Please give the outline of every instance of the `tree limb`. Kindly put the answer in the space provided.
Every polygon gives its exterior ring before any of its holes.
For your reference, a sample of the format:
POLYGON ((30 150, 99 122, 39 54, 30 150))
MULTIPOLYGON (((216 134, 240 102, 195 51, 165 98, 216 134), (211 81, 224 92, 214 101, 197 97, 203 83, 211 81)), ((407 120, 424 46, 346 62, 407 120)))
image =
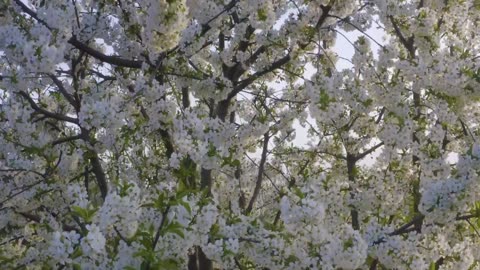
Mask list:
POLYGON ((391 15, 388 16, 388 17, 394 28, 396 34, 400 41, 403 45, 409 52, 411 57, 413 58, 415 54, 414 41, 414 37, 413 35, 407 39, 405 37, 398 26, 393 16, 391 15))
POLYGON ((76 36, 72 36, 67 42, 72 45, 76 48, 103 62, 113 65, 118 66, 130 68, 136 68, 138 69, 142 67, 143 61, 126 59, 116 56, 106 55, 90 47, 76 38, 76 36))
POLYGON ((263 70, 257 72, 252 75, 244 80, 240 81, 238 85, 235 86, 232 92, 228 95, 227 99, 229 100, 233 98, 235 96, 241 91, 252 83, 257 79, 262 76, 271 72, 279 68, 289 62, 291 59, 290 53, 288 53, 288 54, 274 62, 270 65, 270 67, 263 70))
POLYGON ((32 109, 39 113, 44 115, 47 117, 62 121, 68 122, 79 125, 79 120, 76 118, 74 118, 59 114, 51 112, 39 107, 35 102, 27 93, 23 91, 20 91, 16 93, 21 96, 27 100, 30 105, 32 109))
POLYGON ((254 204, 260 192, 261 186, 262 188, 264 170, 267 156, 268 149, 268 145, 270 137, 269 132, 268 132, 264 134, 263 147, 258 172, 257 179, 253 194, 246 209, 246 213, 248 214, 252 211, 253 207, 254 204))
MULTIPOLYGON (((116 56, 112 56, 106 55, 92 48, 78 40, 76 36, 72 36, 67 42, 72 45, 76 48, 82 51, 103 62, 113 65, 132 68, 141 68, 143 61, 138 60, 134 60, 124 59, 116 56)), ((15 2, 21 9, 24 12, 51 31, 55 30, 47 24, 44 20, 40 19, 36 13, 20 0, 14 0, 15 2)))
POLYGON ((370 154, 376 150, 380 147, 384 145, 384 142, 381 142, 371 148, 362 153, 355 156, 356 161, 363 159, 364 157, 370 154))
POLYGON ((96 178, 98 186, 99 186, 100 191, 103 201, 106 197, 108 193, 108 187, 107 183, 106 176, 101 165, 101 163, 100 158, 99 158, 97 153, 92 151, 92 153, 90 153, 91 157, 89 158, 92 166, 92 170, 96 178))
POLYGON ((52 142, 52 146, 53 146, 67 142, 69 142, 77 140, 82 138, 82 136, 80 135, 76 135, 68 137, 60 138, 52 142))
POLYGON ((53 30, 45 21, 37 17, 39 16, 25 4, 20 0, 14 0, 17 5, 20 6, 21 10, 26 13, 38 22, 43 25, 48 29, 51 31, 53 30))
POLYGON ((69 93, 68 92, 61 81, 55 76, 51 74, 48 74, 49 77, 57 87, 59 91, 67 100, 75 109, 78 112, 80 109, 80 105, 78 101, 69 93))

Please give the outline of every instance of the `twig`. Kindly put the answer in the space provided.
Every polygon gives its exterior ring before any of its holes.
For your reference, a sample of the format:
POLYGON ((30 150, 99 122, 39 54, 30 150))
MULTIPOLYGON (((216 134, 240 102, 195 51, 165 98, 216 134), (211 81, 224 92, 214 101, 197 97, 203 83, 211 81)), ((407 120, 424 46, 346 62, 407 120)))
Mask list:
POLYGON ((254 204, 259 194, 260 190, 262 186, 264 170, 268 149, 268 145, 270 137, 269 132, 268 132, 264 134, 263 147, 258 172, 257 179, 253 194, 251 198, 247 207, 246 212, 248 214, 252 211, 253 207, 254 204))
POLYGON ((66 116, 48 111, 44 109, 39 107, 35 102, 27 93, 23 91, 20 91, 16 93, 26 99, 32 108, 33 109, 37 112, 42 114, 50 118, 52 118, 60 121, 64 121, 76 124, 78 125, 79 121, 78 119, 66 116))
POLYGON ((67 100, 75 109, 77 111, 81 110, 80 109, 80 105, 79 102, 74 99, 73 95, 72 95, 69 93, 68 92, 61 81, 55 76, 51 74, 48 74, 49 77, 54 83, 57 87, 59 91, 67 100))
POLYGON ((357 161, 360 160, 366 156, 370 154, 376 150, 380 147, 384 145, 384 142, 381 142, 371 148, 362 153, 355 156, 355 160, 357 161))
POLYGON ((71 137, 60 138, 56 140, 51 143, 52 145, 53 146, 67 142, 69 142, 77 140, 82 138, 82 135, 78 134, 80 135, 69 136, 71 137))
MULTIPOLYGON (((116 56, 112 56, 106 55, 100 52, 77 40, 76 36, 72 36, 67 42, 72 45, 76 48, 86 53, 99 60, 113 65, 132 68, 141 68, 143 61, 138 60, 134 60, 124 59, 116 56)), ((20 6, 21 10, 26 13, 38 22, 44 26, 51 31, 55 30, 48 25, 45 21, 39 18, 38 17, 37 13, 32 10, 25 4, 20 0, 14 0, 17 5, 20 6)))
POLYGON ((138 69, 142 67, 143 61, 126 59, 116 56, 106 55, 90 47, 76 38, 76 36, 72 36, 67 42, 72 45, 76 48, 103 62, 113 65, 125 67, 138 69))

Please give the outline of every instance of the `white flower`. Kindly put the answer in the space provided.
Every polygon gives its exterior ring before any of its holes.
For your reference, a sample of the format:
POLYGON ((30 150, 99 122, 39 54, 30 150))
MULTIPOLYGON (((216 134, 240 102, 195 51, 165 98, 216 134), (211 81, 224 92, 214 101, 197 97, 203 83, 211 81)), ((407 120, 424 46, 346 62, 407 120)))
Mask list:
POLYGON ((100 231, 99 227, 95 225, 86 225, 86 230, 87 228, 88 232, 87 236, 82 238, 81 241, 81 246, 84 252, 84 253, 88 254, 93 253, 97 253, 101 254, 105 251, 105 247, 106 239, 102 233, 100 231))
POLYGON ((472 157, 479 159, 480 159, 480 144, 476 142, 475 142, 472 147, 472 157))
POLYGON ((325 247, 325 250, 322 257, 326 261, 331 263, 335 268, 348 269, 356 269, 362 265, 366 259, 368 246, 364 239, 361 236, 358 231, 354 231, 350 226, 344 226, 341 228, 337 228, 340 230, 335 235, 338 239, 333 238, 325 247))
POLYGON ((57 231, 53 232, 52 237, 49 243, 48 252, 51 257, 57 262, 61 264, 70 263, 72 260, 68 257, 74 252, 74 247, 78 244, 80 236, 79 234, 73 231, 69 232, 60 232, 57 231))

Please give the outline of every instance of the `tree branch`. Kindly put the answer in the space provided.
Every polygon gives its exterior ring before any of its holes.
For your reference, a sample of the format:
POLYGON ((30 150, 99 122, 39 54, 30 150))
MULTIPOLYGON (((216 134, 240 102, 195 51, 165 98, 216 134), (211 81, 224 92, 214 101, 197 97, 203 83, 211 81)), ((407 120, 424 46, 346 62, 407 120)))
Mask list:
POLYGON ((332 5, 328 5, 326 6, 322 5, 320 6, 322 10, 322 14, 317 23, 315 27, 316 30, 318 31, 325 21, 329 15, 329 13, 332 8, 333 2, 332 5))
POLYGON ((376 124, 379 124, 383 117, 386 110, 386 107, 382 107, 382 108, 376 120, 375 121, 376 124))
POLYGON ((142 67, 143 61, 126 59, 116 56, 106 55, 90 47, 76 38, 76 36, 72 36, 67 42, 72 45, 76 48, 103 62, 113 65, 118 66, 130 68, 136 68, 138 69, 142 67))
POLYGON ((92 151, 90 154, 92 156, 89 158, 92 166, 92 170, 96 178, 98 186, 99 186, 100 191, 103 201, 106 197, 108 193, 108 187, 107 183, 106 176, 101 165, 101 161, 96 152, 92 151))
POLYGON ((152 244, 152 249, 154 250, 159 240, 161 233, 162 228, 163 230, 163 226, 164 226, 167 219, 167 215, 170 209, 170 205, 169 204, 163 212, 162 215, 162 219, 158 229, 155 236, 154 240, 152 244))
MULTIPOLYGON (((399 235, 410 232, 416 230, 415 225, 419 223, 420 222, 422 222, 425 217, 423 214, 418 214, 410 221, 392 232, 387 234, 389 236, 394 236, 399 235)), ((472 218, 477 218, 480 216, 476 214, 468 214, 466 215, 460 215, 455 218, 456 221, 468 221, 472 218)), ((385 241, 383 237, 373 243, 375 245, 379 244, 385 241)))
POLYGON ((20 6, 21 10, 30 16, 38 22, 43 25, 48 29, 51 31, 53 30, 45 21, 37 17, 39 16, 25 4, 20 0, 14 0, 17 5, 20 6))
POLYGON ((410 228, 412 226, 419 222, 424 221, 422 220, 426 217, 424 215, 420 214, 418 214, 409 222, 400 227, 394 231, 388 234, 390 236, 400 235, 407 232, 411 231, 410 228))
MULTIPOLYGON (((14 212, 18 214, 31 221, 33 221, 37 223, 39 223, 42 221, 41 217, 31 213, 23 212, 18 212, 14 210, 14 212)), ((81 231, 77 228, 73 226, 65 224, 62 224, 62 229, 65 231, 72 231, 79 232, 81 231)))
MULTIPOLYGON (((161 235, 161 231, 163 228, 165 224, 167 219, 167 215, 170 209, 170 205, 167 205, 167 206, 163 212, 162 213, 162 219, 156 233, 152 243, 152 251, 153 253, 155 249, 161 235)), ((151 267, 150 268, 150 263, 148 262, 145 268, 145 269, 149 270, 151 267)))
MULTIPOLYGON (((102 53, 92 48, 78 40, 77 40, 76 36, 72 36, 67 42, 72 45, 76 48, 82 51, 103 62, 113 65, 132 68, 141 68, 143 61, 135 60, 124 59, 116 56, 109 56, 102 53)), ((45 21, 39 18, 38 17, 37 13, 32 10, 25 4, 20 0, 14 0, 15 2, 21 9, 24 12, 51 31, 55 30, 48 25, 45 21)))
POLYGON ((407 40, 401 31, 392 15, 389 15, 388 17, 394 28, 396 34, 400 41, 403 45, 409 52, 411 57, 413 58, 415 54, 414 41, 414 37, 413 35, 407 40))
POLYGON ((279 68, 284 65, 291 60, 291 57, 289 52, 288 54, 274 62, 273 62, 269 68, 259 71, 255 73, 246 79, 239 82, 239 84, 235 86, 232 92, 228 95, 227 99, 229 100, 233 98, 235 96, 241 91, 260 77, 273 71, 279 68))
POLYGON ((35 102, 27 93, 23 91, 20 91, 16 93, 21 96, 27 100, 33 110, 46 116, 47 117, 62 121, 73 123, 78 125, 79 124, 79 120, 75 118, 70 117, 55 113, 51 112, 39 107, 35 102))
POLYGON ((52 146, 53 146, 67 142, 69 142, 77 140, 82 138, 82 136, 80 135, 76 135, 68 137, 60 138, 52 142, 52 146))
POLYGON ((260 192, 261 186, 262 188, 264 170, 267 156, 268 149, 268 145, 270 137, 269 132, 268 132, 264 134, 263 147, 258 172, 257 179, 253 194, 251 198, 247 207, 246 212, 248 214, 252 211, 253 207, 254 204, 260 192))
POLYGON ((384 142, 381 142, 371 148, 360 154, 356 156, 355 155, 355 160, 357 161, 362 159, 366 156, 370 154, 376 150, 380 147, 384 145, 384 142))
MULTIPOLYGON (((92 149, 87 152, 87 157, 90 162, 92 167, 92 171, 96 177, 96 181, 100 191, 102 199, 105 200, 108 193, 108 186, 106 176, 102 166, 101 161, 96 151, 92 149)), ((80 135, 82 140, 92 145, 95 143, 89 136, 90 130, 81 127, 81 131, 80 135)))
POLYGON ((69 93, 68 92, 61 81, 55 76, 51 74, 48 74, 49 77, 57 87, 59 91, 67 100, 75 109, 78 112, 80 109, 80 105, 78 101, 76 101, 74 97, 69 93))

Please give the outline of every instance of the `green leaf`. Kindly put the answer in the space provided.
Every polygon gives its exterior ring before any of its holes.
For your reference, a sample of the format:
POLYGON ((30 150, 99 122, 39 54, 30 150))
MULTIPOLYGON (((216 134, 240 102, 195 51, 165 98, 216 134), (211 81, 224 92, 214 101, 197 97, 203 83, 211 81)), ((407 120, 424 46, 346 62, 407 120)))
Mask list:
POLYGON ((132 37, 139 35, 141 32, 141 26, 138 24, 134 24, 130 25, 127 29, 126 32, 129 36, 134 36, 132 37))
POLYGON ((130 183, 126 183, 124 184, 120 184, 120 188, 119 195, 122 197, 124 197, 128 195, 128 192, 129 188, 133 186, 134 185, 130 183))
POLYGON ((75 259, 83 255, 83 251, 80 246, 77 246, 74 251, 70 256, 71 259, 75 259))
POLYGON ((373 102, 373 100, 372 99, 368 99, 363 102, 362 103, 364 107, 369 107, 373 102))
POLYGON ((184 200, 179 200, 179 204, 183 206, 187 211, 190 215, 192 211, 192 210, 188 202, 182 201, 184 200))
POLYGON ((90 223, 97 210, 98 209, 92 208, 84 208, 77 206, 72 206, 72 210, 71 214, 78 217, 82 218, 85 222, 90 223))
POLYGON ((207 154, 209 157, 213 157, 216 156, 217 152, 215 146, 212 144, 210 144, 209 149, 207 154))
POLYGON ((40 46, 38 46, 35 50, 34 56, 35 55, 40 62, 42 59, 42 47, 40 46))
POLYGON ((223 236, 220 233, 220 229, 219 225, 215 223, 215 225, 214 223, 210 229, 210 236, 215 239, 216 238, 220 238, 223 236))
POLYGON ((290 263, 298 261, 298 258, 293 255, 291 255, 285 259, 286 265, 288 265, 290 263))
POLYGON ((268 18, 266 10, 262 8, 261 8, 257 10, 257 14, 260 21, 266 21, 268 18))
POLYGON ((43 153, 43 149, 38 147, 32 146, 27 147, 23 148, 22 152, 29 155, 41 155, 43 153))
POLYGON ((322 89, 321 91, 320 89, 320 97, 319 101, 320 109, 324 111, 328 109, 330 102, 334 101, 334 100, 330 98, 330 97, 326 91, 327 90, 322 89))
POLYGON ((343 243, 343 250, 345 251, 350 248, 354 246, 353 238, 349 238, 348 240, 343 243))
POLYGON ((146 204, 142 204, 141 207, 151 208, 155 207, 155 204, 153 203, 144 203, 146 204))
POLYGON ((185 236, 183 232, 184 231, 184 227, 179 223, 177 222, 173 222, 166 226, 162 233, 162 235, 165 235, 167 233, 171 233, 179 235, 182 238, 186 237, 185 236))
POLYGON ((153 269, 160 269, 171 270, 175 270, 180 269, 179 266, 180 266, 178 262, 173 259, 164 259, 166 260, 161 260, 155 264, 153 265, 153 269))
POLYGON ((474 2, 472 6, 478 11, 480 11, 480 0, 474 0, 474 2))
POLYGON ((305 198, 305 194, 301 191, 299 187, 296 186, 292 188, 293 193, 299 197, 300 199, 304 199, 305 198))

